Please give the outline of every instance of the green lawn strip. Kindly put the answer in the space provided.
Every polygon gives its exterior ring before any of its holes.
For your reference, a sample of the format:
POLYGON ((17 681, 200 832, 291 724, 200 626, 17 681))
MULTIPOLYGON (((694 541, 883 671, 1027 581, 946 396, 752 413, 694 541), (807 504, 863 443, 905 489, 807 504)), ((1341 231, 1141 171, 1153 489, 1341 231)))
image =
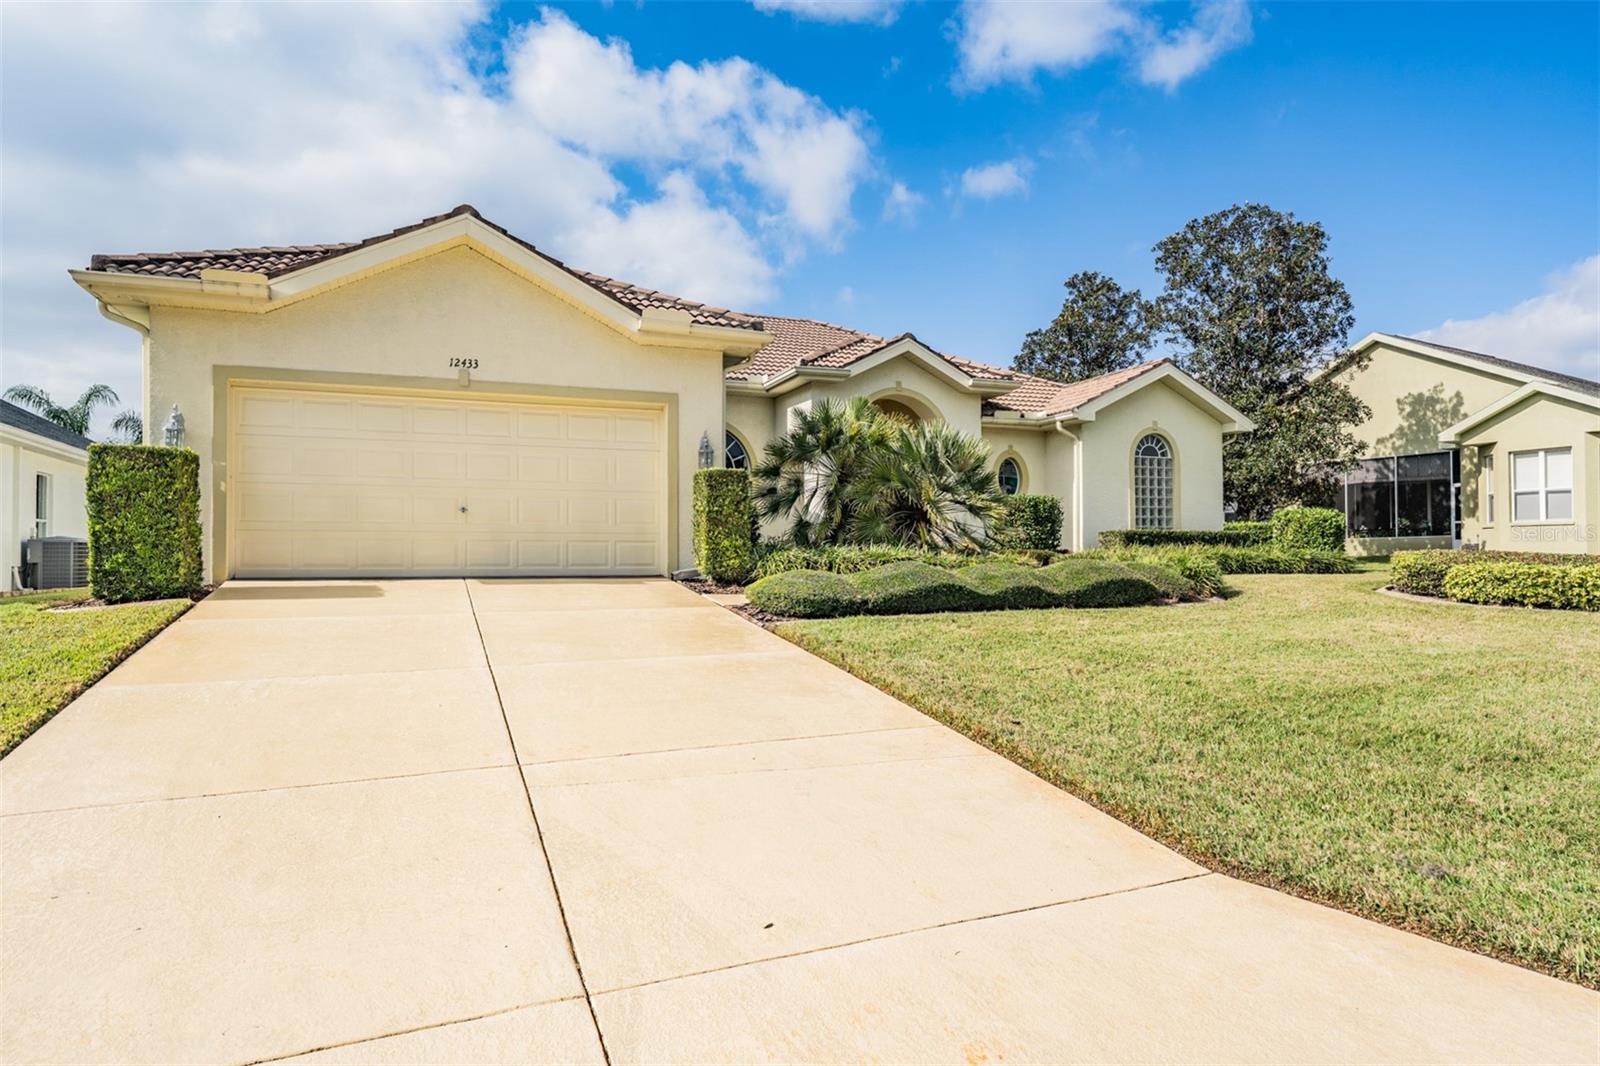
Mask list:
POLYGON ((189 599, 167 600, 61 611, 48 610, 51 605, 87 598, 86 590, 67 590, 0 599, 0 756, 8 753, 66 704, 191 606, 189 599))
POLYGON ((1377 595, 1388 573, 1375 565, 1353 575, 1240 575, 1229 579, 1240 591, 1227 601, 1174 607, 833 619, 783 624, 777 631, 926 711, 1020 764, 1210 866, 1600 988, 1600 740, 1600 618, 1563 612, 1471 611, 1377 595))

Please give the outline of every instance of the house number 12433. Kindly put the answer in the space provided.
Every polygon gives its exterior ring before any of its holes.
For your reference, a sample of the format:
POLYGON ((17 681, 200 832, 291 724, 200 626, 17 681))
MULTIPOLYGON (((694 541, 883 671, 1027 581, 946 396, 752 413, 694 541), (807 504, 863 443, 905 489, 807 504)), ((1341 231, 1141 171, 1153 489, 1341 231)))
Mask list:
POLYGON ((479 360, 475 358, 450 357, 448 363, 449 368, 455 368, 471 370, 475 370, 479 368, 479 360))

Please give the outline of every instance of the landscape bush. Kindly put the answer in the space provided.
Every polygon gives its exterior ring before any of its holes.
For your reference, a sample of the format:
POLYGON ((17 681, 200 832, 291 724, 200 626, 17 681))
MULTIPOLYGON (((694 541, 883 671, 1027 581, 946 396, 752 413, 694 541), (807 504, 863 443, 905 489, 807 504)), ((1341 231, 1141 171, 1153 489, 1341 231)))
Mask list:
POLYGON ((1073 607, 1123 607, 1154 603, 1162 598, 1161 590, 1151 582, 1118 563, 1107 560, 1070 558, 1040 569, 1039 577, 1060 599, 1062 605, 1073 607))
POLYGON ((1391 585, 1398 590, 1418 595, 1446 597, 1445 582, 1451 568, 1460 564, 1488 562, 1517 562, 1557 566, 1596 565, 1599 557, 1589 554, 1522 552, 1490 550, 1426 549, 1395 552, 1391 559, 1391 585))
POLYGON ((1270 521, 1231 521, 1224 524, 1224 532, 1243 535, 1246 539, 1241 542, 1245 546, 1263 545, 1269 543, 1272 537, 1272 525, 1270 521))
POLYGON ((1593 611, 1600 611, 1600 564, 1573 565, 1509 561, 1460 562, 1449 568, 1444 579, 1444 590, 1449 599, 1470 603, 1593 611))
POLYGON ((1259 543, 1259 534, 1254 530, 1223 529, 1217 530, 1201 530, 1151 528, 1145 529, 1102 530, 1098 539, 1099 547, 1111 549, 1130 547, 1158 547, 1178 545, 1233 546, 1244 547, 1259 543))
POLYGON ((89 451, 85 493, 89 533, 89 576, 94 597, 110 603, 193 596, 202 585, 202 536, 199 515, 199 463, 197 453, 187 449, 133 445, 91 444, 89 451))
POLYGON ((764 544, 757 551, 753 572, 757 579, 792 570, 822 570, 843 574, 857 573, 893 562, 914 561, 947 569, 959 569, 986 562, 1001 561, 1022 565, 1041 566, 1060 558, 1062 553, 1027 550, 1010 550, 984 553, 970 552, 937 552, 897 545, 839 545, 820 547, 802 547, 764 544))
POLYGON ((988 561, 975 564, 957 572, 960 579, 979 594, 986 608, 1003 609, 1050 608, 1058 605, 1055 594, 1040 578, 1041 570, 1037 567, 1002 561, 988 561))
POLYGON ((864 613, 864 596, 846 577, 825 570, 789 570, 760 579, 748 588, 747 593, 750 604, 758 609, 772 614, 796 618, 814 618, 833 617, 864 613))
POLYGON ((753 512, 750 500, 750 480, 747 472, 739 469, 708 468, 695 471, 693 486, 692 536, 696 564, 703 575, 714 582, 740 583, 749 576, 754 562, 753 512))
POLYGON ((1276 511, 1270 518, 1270 545, 1284 549, 1298 549, 1327 552, 1343 552, 1346 536, 1346 519, 1342 512, 1330 508, 1291 506, 1276 511))
POLYGON ((852 575, 848 580, 863 595, 867 612, 877 614, 906 614, 977 610, 988 606, 980 592, 952 571, 916 561, 902 561, 852 575))
POLYGON ((1225 574, 1339 574, 1356 572, 1356 563, 1342 551, 1333 551, 1286 548, 1273 545, 1264 547, 1217 547, 1209 550, 1225 574))
POLYGON ((1203 591, 1200 586, 1169 566, 1149 561, 1131 561, 1120 564, 1135 574, 1150 582, 1161 592, 1164 599, 1176 601, 1198 601, 1210 598, 1214 593, 1203 591))
POLYGON ((1063 519, 1061 501, 1054 496, 1038 494, 1018 494, 1006 497, 1002 500, 991 522, 989 543, 996 548, 1028 549, 1049 551, 1059 548, 1063 519))

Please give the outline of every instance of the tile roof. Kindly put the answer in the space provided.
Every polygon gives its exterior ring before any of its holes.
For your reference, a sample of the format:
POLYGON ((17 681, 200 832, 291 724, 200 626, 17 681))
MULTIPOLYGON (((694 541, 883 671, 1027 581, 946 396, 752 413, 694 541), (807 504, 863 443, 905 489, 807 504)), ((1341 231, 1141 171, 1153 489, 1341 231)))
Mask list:
POLYGON ((1029 415, 1048 416, 1060 415, 1077 409, 1102 395, 1163 365, 1171 364, 1173 360, 1164 358, 1142 363, 1096 377, 1065 384, 1017 373, 1024 381, 1017 389, 986 401, 984 411, 1007 410, 1029 415))
POLYGON ((1500 367, 1592 395, 1600 396, 1600 381, 1580 377, 1550 370, 1484 353, 1441 344, 1421 338, 1395 334, 1389 334, 1398 339, 1463 356, 1491 367, 1500 367))
POLYGON ((687 311, 694 323, 761 330, 761 318, 651 290, 597 274, 575 270, 482 216, 474 207, 463 204, 446 213, 355 242, 153 253, 92 255, 89 270, 159 277, 199 279, 202 269, 220 269, 261 274, 276 277, 390 240, 454 217, 471 216, 551 264, 596 289, 638 314, 648 307, 687 311))
POLYGON ((0 399, 0 423, 16 428, 67 446, 86 450, 91 443, 90 439, 58 425, 26 409, 0 399))

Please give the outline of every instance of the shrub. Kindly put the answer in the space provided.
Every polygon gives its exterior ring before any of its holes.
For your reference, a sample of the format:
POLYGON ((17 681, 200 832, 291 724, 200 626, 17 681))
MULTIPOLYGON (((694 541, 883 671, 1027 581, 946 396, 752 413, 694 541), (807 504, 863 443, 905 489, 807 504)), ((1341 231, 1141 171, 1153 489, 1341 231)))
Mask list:
POLYGON ((1196 601, 1210 598, 1211 594, 1201 590, 1196 583, 1186 578, 1173 568, 1154 562, 1131 561, 1122 564, 1130 571, 1148 581, 1160 591, 1164 599, 1179 601, 1196 601))
POLYGON ((1239 542, 1245 546, 1265 545, 1271 541, 1272 535, 1271 521, 1235 521, 1225 523, 1224 532, 1243 535, 1246 539, 1239 542))
POLYGON ((1059 548, 1063 517, 1061 502, 1056 497, 1047 495, 1019 494, 1007 497, 1001 502, 990 528, 990 542, 994 547, 1052 551, 1059 548))
POLYGON ((858 614, 864 612, 865 602, 860 591, 846 578, 834 573, 818 570, 790 570, 764 578, 749 586, 747 593, 750 604, 760 610, 779 615, 798 618, 819 618, 858 614))
POLYGON ((1458 564, 1488 562, 1518 562, 1558 566, 1596 565, 1596 555, 1482 550, 1429 549, 1395 552, 1391 560, 1391 583, 1395 589, 1413 594, 1442 597, 1446 595, 1445 582, 1450 569, 1458 564))
POLYGON ((736 469, 708 468, 697 470, 694 476, 692 529, 694 553, 698 567, 704 576, 716 582, 737 583, 746 579, 752 570, 754 547, 752 537, 753 513, 750 501, 750 481, 747 471, 736 469))
POLYGON ((1301 573, 1324 574, 1353 573, 1356 568, 1354 561, 1342 552, 1285 548, 1272 546, 1251 548, 1237 547, 1217 547, 1209 550, 1225 574, 1290 574, 1301 573))
POLYGON ((914 561, 892 563, 854 575, 848 580, 863 596, 867 613, 884 614, 926 613, 982 609, 985 605, 981 594, 951 571, 914 561))
POLYGON ((86 480, 90 584, 94 596, 109 603, 187 596, 197 593, 202 583, 202 537, 199 516, 199 465, 197 453, 186 449, 93 443, 90 447, 86 480))
POLYGON ((980 562, 957 572, 958 578, 976 592, 984 609, 1048 608, 1060 605, 1058 597, 1040 578, 1041 571, 1036 567, 1001 561, 980 562))
POLYGON ((1059 598, 1058 602, 1071 607, 1123 607, 1155 603, 1163 597, 1161 591, 1147 579, 1136 574, 1120 564, 1106 560, 1086 559, 1073 557, 1040 569, 1039 578, 1059 598))
POLYGON ((956 552, 934 552, 912 547, 893 545, 843 545, 823 547, 764 546, 758 550, 754 569, 755 577, 761 577, 796 569, 824 570, 842 574, 857 573, 893 562, 916 561, 946 569, 959 569, 985 562, 1005 561, 1027 566, 1040 566, 1056 560, 1060 553, 1031 551, 1006 551, 986 553, 956 552))
POLYGON ((1505 561, 1460 562, 1448 568, 1444 578, 1444 591, 1450 599, 1464 602, 1591 611, 1600 611, 1600 564, 1574 565, 1505 561))
POLYGON ((1100 533, 1098 543, 1101 548, 1154 547, 1174 545, 1247 546, 1258 543, 1257 534, 1250 530, 1225 529, 1218 530, 1142 529, 1107 530, 1100 533))
POLYGON ((1343 513, 1330 508, 1291 506, 1276 511, 1270 518, 1271 544, 1280 548, 1333 552, 1344 551, 1346 521, 1343 513))

